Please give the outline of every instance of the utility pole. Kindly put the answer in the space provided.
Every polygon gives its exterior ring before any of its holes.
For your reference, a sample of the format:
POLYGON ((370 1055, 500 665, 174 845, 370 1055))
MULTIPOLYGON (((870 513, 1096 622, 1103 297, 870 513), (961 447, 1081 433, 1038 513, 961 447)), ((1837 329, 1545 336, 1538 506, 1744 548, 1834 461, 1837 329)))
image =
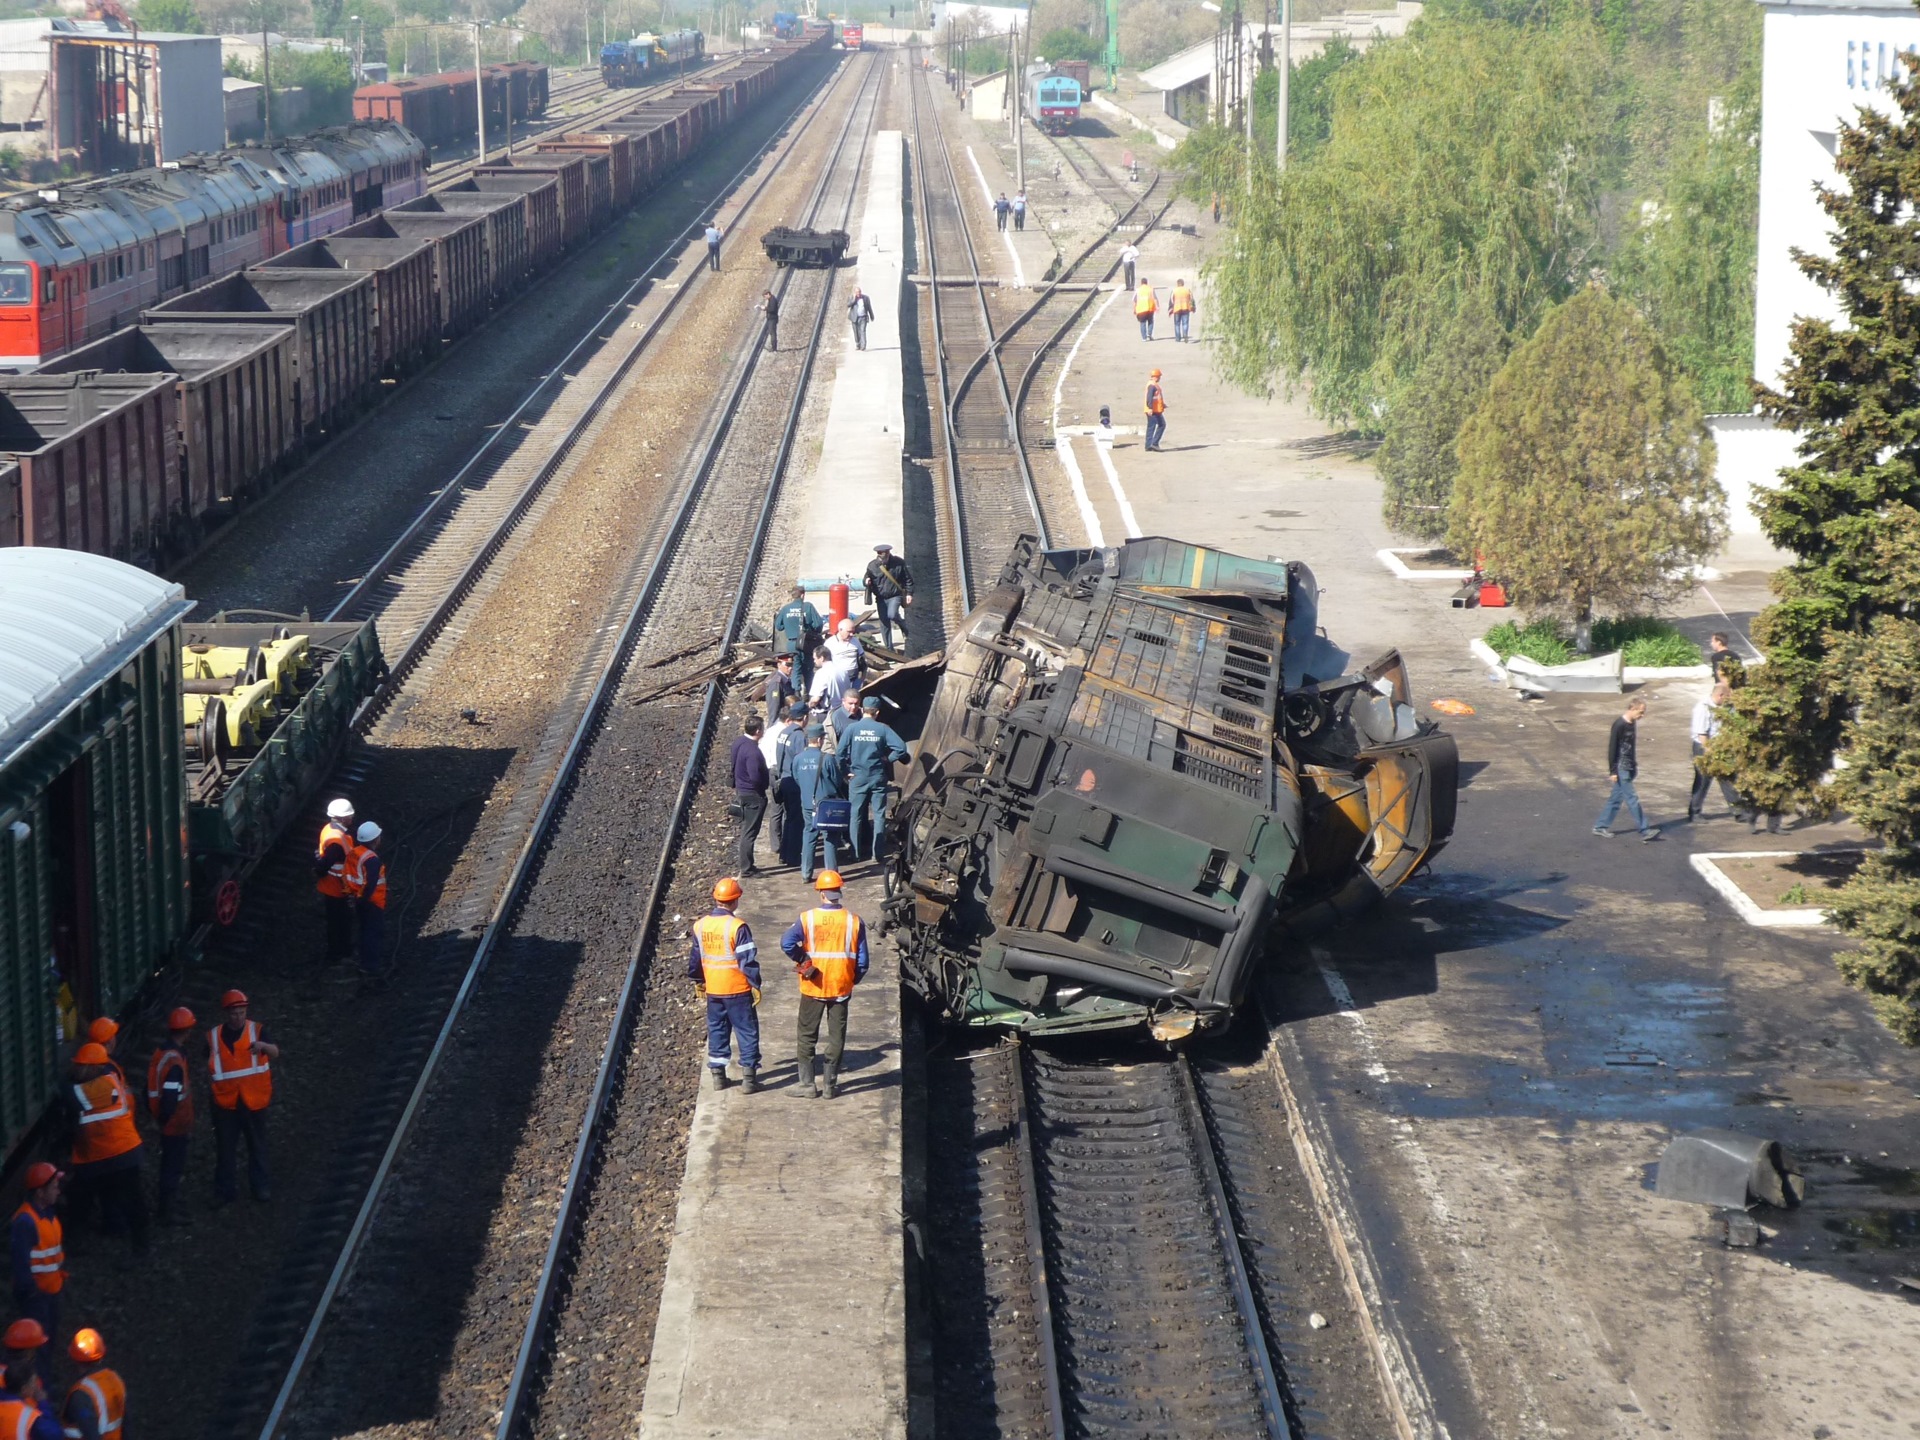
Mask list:
MULTIPOLYGON (((477 158, 481 163, 485 163, 487 152, 486 139, 484 79, 481 68, 481 51, 480 36, 482 21, 472 21, 475 71, 477 134, 477 158)), ((508 130, 511 135, 511 118, 509 101, 508 130)))
POLYGON ((1029 46, 1029 37, 1016 25, 1014 39, 1016 65, 1009 81, 1015 87, 1012 94, 1013 106, 1017 191, 1024 194, 1024 72, 1029 46))
POLYGON ((358 15, 348 17, 356 26, 356 36, 353 55, 353 82, 356 89, 361 85, 363 73, 364 23, 358 15))
POLYGON ((1283 173, 1287 165, 1290 121, 1290 92, 1291 0, 1279 0, 1281 36, 1278 75, 1277 168, 1283 173))
POLYGON ((261 20, 263 100, 263 144, 270 147, 272 143, 272 112, 270 62, 270 15, 267 6, 263 3, 261 20))

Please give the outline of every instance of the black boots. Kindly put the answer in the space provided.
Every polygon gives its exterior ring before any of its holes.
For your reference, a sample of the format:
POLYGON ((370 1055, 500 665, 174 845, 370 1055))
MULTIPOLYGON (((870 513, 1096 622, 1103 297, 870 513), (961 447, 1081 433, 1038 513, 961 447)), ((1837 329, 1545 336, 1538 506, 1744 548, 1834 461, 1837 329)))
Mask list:
POLYGON ((714 1089, 721 1092, 731 1087, 732 1082, 727 1071, 724 1067, 710 1067, 710 1073, 712 1077, 714 1089))
POLYGON ((833 1062, 829 1062, 825 1065, 824 1074, 824 1097, 830 1100, 837 1097, 837 1080, 838 1064, 833 1062))
POLYGON ((795 1093, 798 1098, 812 1099, 817 1098, 814 1063, 811 1059, 804 1063, 796 1062, 796 1072, 795 1093))
POLYGON ((758 1093, 761 1088, 756 1067, 743 1067, 742 1091, 746 1094, 758 1093))

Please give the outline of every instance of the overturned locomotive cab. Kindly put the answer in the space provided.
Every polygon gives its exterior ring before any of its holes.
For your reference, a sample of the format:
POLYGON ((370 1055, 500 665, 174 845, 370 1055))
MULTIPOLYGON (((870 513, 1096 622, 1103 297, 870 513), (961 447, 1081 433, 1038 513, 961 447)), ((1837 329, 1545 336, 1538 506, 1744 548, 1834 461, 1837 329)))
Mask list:
POLYGON ((1458 763, 1452 739, 1416 715, 1397 651, 1359 668, 1319 633, 1313 575, 1301 564, 1258 561, 1163 538, 1138 539, 1116 549, 1042 552, 1030 537, 1021 540, 992 593, 972 612, 943 659, 898 811, 889 915, 907 983, 956 1023, 1051 1033, 1143 1026, 1169 1041, 1224 1022, 1246 993, 1255 965, 1308 922, 1353 912, 1399 885, 1451 835, 1458 763))

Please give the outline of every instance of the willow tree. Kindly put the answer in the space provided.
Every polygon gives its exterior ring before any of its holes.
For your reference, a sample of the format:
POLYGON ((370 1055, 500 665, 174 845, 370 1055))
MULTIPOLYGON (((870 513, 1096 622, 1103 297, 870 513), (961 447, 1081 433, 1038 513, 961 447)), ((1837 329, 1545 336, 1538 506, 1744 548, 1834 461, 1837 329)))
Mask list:
POLYGON ((1384 438, 1374 460, 1383 490, 1383 517, 1392 528, 1425 539, 1442 539, 1449 529, 1451 492, 1458 467, 1457 438, 1464 423, 1482 403, 1488 385, 1501 368, 1512 341, 1485 301, 1476 296, 1469 300, 1437 337, 1433 348, 1386 410, 1384 438))
POLYGON ((1458 554, 1478 554, 1526 609, 1561 614, 1584 626, 1600 610, 1639 611, 1662 606, 1691 587, 1690 568, 1711 554, 1725 536, 1725 499, 1713 474, 1714 454, 1692 386, 1635 307, 1594 286, 1555 308, 1497 374, 1458 439, 1459 470, 1452 491, 1450 541, 1458 554))

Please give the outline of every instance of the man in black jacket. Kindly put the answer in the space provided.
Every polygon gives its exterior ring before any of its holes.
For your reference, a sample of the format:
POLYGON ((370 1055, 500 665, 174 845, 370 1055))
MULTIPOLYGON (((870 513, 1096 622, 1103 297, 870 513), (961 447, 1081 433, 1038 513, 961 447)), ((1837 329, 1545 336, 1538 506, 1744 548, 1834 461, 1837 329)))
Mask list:
POLYGON ((913 580, 904 560, 893 553, 889 544, 882 543, 875 546, 875 556, 866 569, 864 577, 865 596, 869 605, 876 606, 884 644, 890 649, 894 648, 893 631, 896 624, 900 627, 903 647, 907 638, 904 609, 912 603, 913 580))
POLYGON ((1616 815, 1623 807, 1634 821, 1643 842, 1659 839, 1660 831, 1648 825, 1635 789, 1637 774, 1637 723, 1644 715, 1647 707, 1644 699, 1636 696, 1612 723, 1608 742, 1607 765, 1612 786, 1606 806, 1592 829, 1595 835, 1610 839, 1613 833, 1609 826, 1616 815))

